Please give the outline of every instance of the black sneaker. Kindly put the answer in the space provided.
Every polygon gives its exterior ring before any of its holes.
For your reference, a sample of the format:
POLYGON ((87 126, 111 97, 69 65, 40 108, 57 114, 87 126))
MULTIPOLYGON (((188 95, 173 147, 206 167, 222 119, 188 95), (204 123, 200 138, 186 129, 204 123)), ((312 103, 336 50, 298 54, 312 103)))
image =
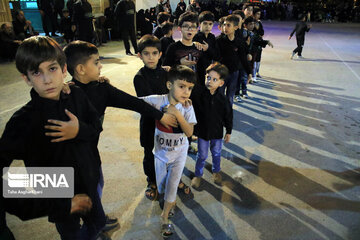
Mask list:
POLYGON ((130 52, 127 52, 126 55, 130 56, 134 56, 135 55, 130 52))
POLYGON ((106 216, 106 224, 110 224, 111 225, 117 223, 118 223, 118 219, 115 217, 111 217, 107 215, 106 216))

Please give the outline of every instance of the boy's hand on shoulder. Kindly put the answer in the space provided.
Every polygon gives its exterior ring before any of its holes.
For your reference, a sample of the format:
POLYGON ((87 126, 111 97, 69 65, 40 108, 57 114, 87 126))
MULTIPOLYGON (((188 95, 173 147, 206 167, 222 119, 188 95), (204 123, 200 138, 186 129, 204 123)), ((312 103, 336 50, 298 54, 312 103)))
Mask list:
POLYGON ((169 72, 171 68, 170 66, 160 66, 167 72, 169 72))
POLYGON ((186 56, 180 59, 181 66, 182 65, 191 66, 196 65, 196 61, 190 61, 188 56, 186 56))
POLYGON ((232 134, 226 134, 224 137, 224 142, 227 143, 230 141, 231 135, 232 134))
POLYGON ((178 109, 177 110, 175 106, 170 104, 171 105, 169 105, 165 108, 163 109, 167 112, 166 113, 174 115, 176 118, 179 113, 181 114, 178 109))
POLYGON ((79 122, 77 117, 65 108, 65 112, 70 119, 69 121, 64 121, 49 119, 48 122, 56 125, 57 126, 51 125, 45 125, 45 129, 53 130, 57 132, 46 132, 45 135, 47 136, 54 137, 58 137, 50 141, 53 142, 59 142, 72 139, 76 137, 78 133, 79 129, 79 122))
POLYGON ((183 106, 183 107, 187 108, 191 106, 192 106, 192 100, 190 99, 189 99, 185 100, 186 101, 182 104, 183 106))
POLYGON ((203 41, 203 51, 207 51, 209 47, 208 43, 205 41, 203 41))
POLYGON ((107 77, 103 76, 100 76, 98 80, 98 82, 103 83, 110 83, 110 81, 107 77))
POLYGON ((70 86, 74 85, 75 83, 71 81, 69 81, 63 84, 62 92, 65 94, 70 94, 71 92, 70 86))
POLYGON ((173 115, 168 113, 164 113, 163 117, 160 120, 161 124, 165 127, 169 129, 170 127, 168 126, 174 127, 178 127, 178 125, 176 117, 173 115))
POLYGON ((84 214, 90 211, 92 207, 92 202, 88 195, 84 194, 77 194, 72 198, 71 203, 71 207, 70 214, 72 214, 79 213, 84 214))

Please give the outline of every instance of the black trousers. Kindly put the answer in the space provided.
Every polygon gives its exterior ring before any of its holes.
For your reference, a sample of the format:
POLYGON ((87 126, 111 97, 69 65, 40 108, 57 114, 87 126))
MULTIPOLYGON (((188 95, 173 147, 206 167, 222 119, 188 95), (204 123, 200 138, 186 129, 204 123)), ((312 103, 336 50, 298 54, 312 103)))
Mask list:
POLYGON ((135 30, 134 26, 131 26, 131 25, 127 27, 121 29, 121 34, 124 44, 126 52, 127 53, 131 52, 130 51, 129 36, 131 41, 131 42, 135 52, 136 53, 138 52, 137 45, 136 41, 135 30))
POLYGON ((297 48, 294 49, 293 52, 298 54, 298 56, 302 56, 302 52, 304 44, 305 38, 303 37, 296 37, 297 43, 297 48))
POLYGON ((153 152, 152 152, 154 145, 150 146, 150 143, 149 145, 144 147, 144 155, 143 164, 144 172, 147 177, 148 184, 149 183, 156 183, 155 167, 154 158, 153 152))
POLYGON ((45 12, 44 10, 44 14, 42 17, 41 15, 42 19, 43 29, 46 35, 49 35, 49 31, 50 32, 48 28, 49 22, 51 26, 51 31, 54 35, 57 29, 58 25, 55 13, 51 12, 45 12))

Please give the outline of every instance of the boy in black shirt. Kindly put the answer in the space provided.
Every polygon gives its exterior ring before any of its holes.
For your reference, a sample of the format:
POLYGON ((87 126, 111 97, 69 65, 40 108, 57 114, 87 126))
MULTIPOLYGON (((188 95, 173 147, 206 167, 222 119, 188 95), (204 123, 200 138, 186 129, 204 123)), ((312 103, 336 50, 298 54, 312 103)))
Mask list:
POLYGON ((209 11, 203 11, 199 16, 200 29, 196 35, 194 36, 193 41, 196 42, 209 45, 207 51, 202 54, 197 65, 198 66, 197 73, 198 79, 198 83, 204 85, 205 70, 212 62, 217 56, 216 42, 215 35, 211 33, 212 28, 214 23, 214 18, 215 20, 214 14, 209 11))
POLYGON ((238 28, 239 18, 233 15, 230 15, 226 17, 224 24, 224 35, 219 35, 216 41, 220 56, 220 62, 226 66, 229 70, 229 74, 220 90, 223 94, 226 87, 226 95, 232 105, 238 79, 239 69, 240 69, 246 73, 251 73, 251 70, 247 61, 247 48, 244 42, 239 38, 235 36, 235 32, 238 28))
POLYGON ((198 123, 195 127, 195 133, 198 137, 198 153, 196 159, 195 176, 192 180, 192 186, 196 188, 199 187, 203 173, 203 169, 208 155, 209 146, 212 154, 212 164, 213 179, 215 183, 221 184, 220 165, 222 144, 223 132, 223 127, 226 127, 226 134, 223 139, 227 143, 230 139, 232 129, 233 113, 229 100, 224 95, 219 92, 218 88, 224 84, 224 80, 228 74, 228 70, 226 66, 219 63, 215 62, 206 69, 206 73, 205 86, 197 84, 193 90, 191 97, 198 123))
POLYGON ((306 19, 306 15, 302 15, 300 19, 301 19, 300 22, 297 23, 294 29, 291 33, 288 39, 290 40, 295 32, 296 32, 296 34, 297 48, 294 49, 290 57, 292 60, 296 53, 297 53, 299 59, 303 59, 302 54, 302 50, 304 45, 305 37, 305 33, 310 31, 309 30, 311 29, 312 25, 308 25, 305 23, 306 19))
MULTIPOLYGON (((48 37, 37 36, 26 39, 19 47, 16 57, 16 66, 27 84, 32 87, 30 94, 32 99, 23 107, 14 114, 7 124, 0 141, 0 168, 8 167, 14 159, 24 160, 25 167, 74 167, 75 196, 71 199, 67 198, 49 199, 5 199, 0 196, 0 217, 4 217, 4 210, 11 209, 10 213, 14 214, 24 220, 48 215, 49 221, 54 222, 62 239, 92 239, 96 237, 105 224, 105 215, 96 190, 99 176, 98 171, 100 159, 97 148, 92 144, 93 140, 97 139, 102 129, 96 111, 82 91, 76 87, 71 87, 71 94, 66 95, 61 92, 66 71, 66 60, 65 55, 56 41, 48 37), (80 217, 83 221, 83 226, 80 225, 80 217), (83 207, 77 208, 80 203, 83 207)), ((0 219, 0 223, 4 224, 4 219, 0 219)))
MULTIPOLYGON (((174 25, 173 23, 169 22, 167 22, 162 28, 164 35, 160 40, 161 44, 161 53, 166 53, 167 49, 168 49, 169 45, 175 42, 172 36, 173 35, 174 25)), ((161 57, 161 61, 158 62, 160 62, 159 65, 164 61, 165 54, 162 54, 161 57)))
POLYGON ((159 39, 161 39, 164 35, 165 34, 163 30, 163 26, 167 23, 169 22, 171 15, 169 13, 165 12, 160 12, 158 16, 157 17, 158 26, 154 29, 153 34, 155 36, 159 39))

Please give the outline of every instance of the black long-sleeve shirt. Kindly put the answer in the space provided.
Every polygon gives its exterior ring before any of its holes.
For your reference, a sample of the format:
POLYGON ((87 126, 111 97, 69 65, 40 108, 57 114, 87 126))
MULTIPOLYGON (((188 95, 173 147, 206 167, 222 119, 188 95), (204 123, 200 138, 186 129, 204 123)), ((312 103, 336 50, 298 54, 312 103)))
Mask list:
MULTIPOLYGON (((155 69, 144 67, 139 70, 135 76, 133 81, 136 93, 138 97, 148 96, 156 94, 159 95, 165 94, 169 91, 166 87, 166 71, 159 66, 155 69)), ((140 121, 140 142, 142 147, 149 146, 153 146, 155 126, 154 118, 147 116, 142 115, 140 121)))
POLYGON ((246 46, 246 42, 242 41, 239 37, 235 37, 231 42, 227 36, 228 35, 219 35, 216 40, 217 45, 220 57, 219 59, 221 63, 228 67, 230 73, 236 71, 240 69, 244 69, 247 73, 247 74, 251 74, 251 68, 247 60, 248 47, 246 46))
POLYGON ((233 111, 229 101, 226 97, 217 90, 213 95, 210 92, 206 87, 198 84, 196 84, 192 92, 191 97, 195 112, 197 121, 198 122, 195 126, 194 130, 194 134, 201 138, 205 140, 216 139, 223 139, 223 128, 226 127, 226 134, 231 134, 232 130, 233 122, 233 111))
POLYGON ((296 31, 296 37, 299 38, 303 38, 305 37, 305 33, 308 32, 309 32, 310 29, 304 21, 299 21, 301 22, 298 22, 293 30, 290 35, 292 37, 296 31))
MULTIPOLYGON (((75 86, 72 86, 70 95, 61 94, 58 101, 42 98, 33 90, 31 90, 31 101, 15 113, 6 125, 4 132, 0 140, 0 168, 8 167, 14 159, 23 160, 26 167, 74 167, 74 172, 75 194, 84 193, 88 195, 91 199, 94 199, 99 178, 99 167, 100 161, 98 151, 96 147, 94 148, 93 141, 97 139, 102 129, 96 111, 82 90, 75 86), (66 108, 77 117, 79 122, 79 130, 77 136, 73 139, 64 141, 57 143, 50 143, 52 137, 45 136, 45 132, 49 131, 43 127, 49 124, 47 119, 55 119, 63 121, 70 121, 65 112, 66 108)), ((0 208, 6 206, 6 210, 24 220, 38 217, 48 215, 50 221, 54 222, 69 217, 71 206, 71 199, 4 199, 1 195, 0 199, 1 203, 0 208)))

